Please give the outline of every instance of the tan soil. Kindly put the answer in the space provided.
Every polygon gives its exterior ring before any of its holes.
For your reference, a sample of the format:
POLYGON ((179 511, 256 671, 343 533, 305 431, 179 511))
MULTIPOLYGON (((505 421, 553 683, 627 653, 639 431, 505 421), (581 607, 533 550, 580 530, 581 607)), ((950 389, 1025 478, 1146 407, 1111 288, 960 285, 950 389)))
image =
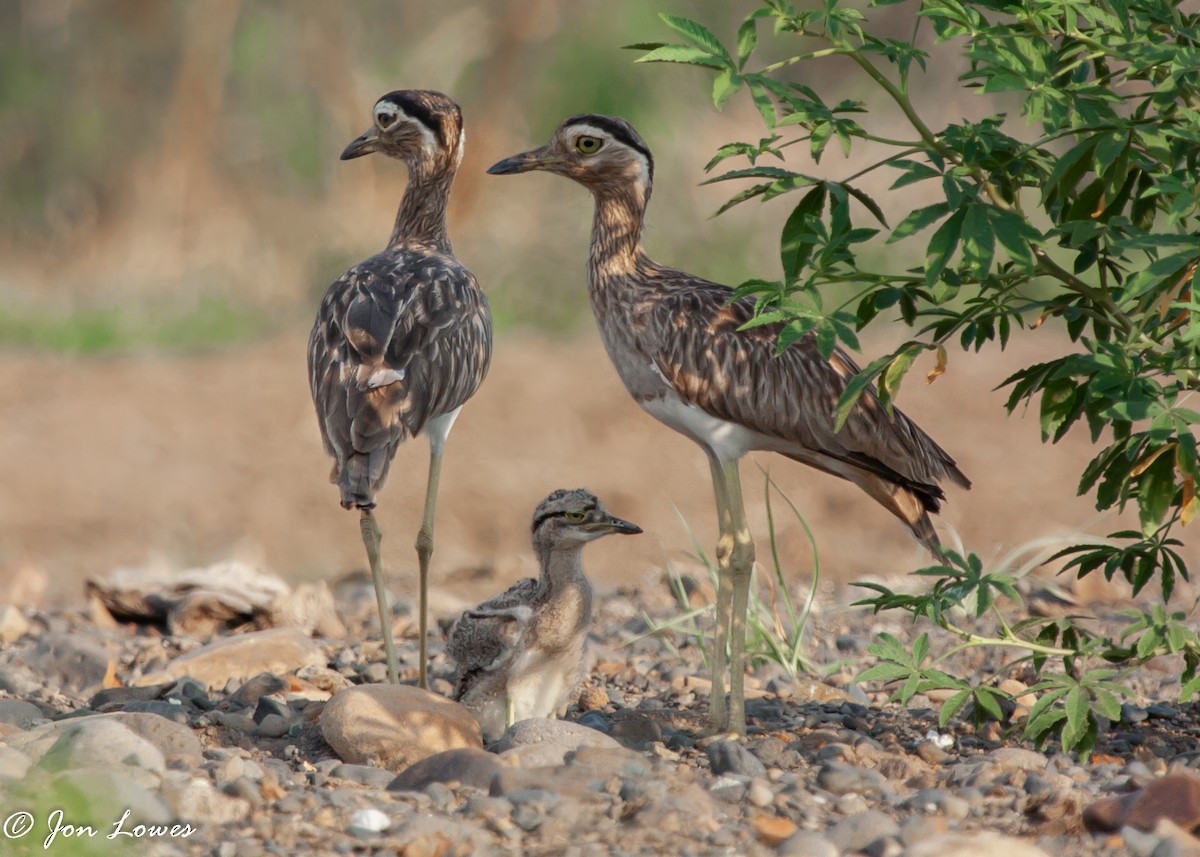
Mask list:
MULTIPOLYGON (((252 559, 290 579, 332 578, 364 564, 356 519, 339 508, 311 409, 304 368, 304 331, 271 342, 194 356, 145 355, 109 359, 8 355, 0 381, 0 456, 5 472, 0 497, 0 592, 23 565, 40 567, 51 575, 54 595, 74 601, 82 578, 122 565, 162 561, 176 567, 204 564, 232 555, 252 559)), ((536 502, 554 487, 583 485, 595 491, 615 513, 641 524, 647 535, 608 541, 590 550, 589 571, 604 582, 643 581, 693 549, 675 506, 708 551, 716 536, 706 459, 693 445, 648 418, 627 398, 592 331, 572 344, 513 334, 499 339, 491 377, 458 422, 447 450, 433 576, 474 597, 529 572, 528 517, 536 502)), ((1075 497, 1075 481, 1093 450, 1081 431, 1056 446, 1041 445, 1035 417, 1008 419, 995 386, 1022 362, 1052 355, 1051 332, 1038 332, 1004 356, 952 354, 949 373, 927 388, 915 369, 902 398, 906 409, 954 456, 975 484, 970 493, 953 489, 941 520, 987 559, 1036 538, 1068 532, 1104 533, 1118 522, 1098 519, 1088 500, 1075 497)), ((851 485, 777 457, 755 455, 743 464, 743 477, 760 559, 769 559, 761 463, 804 513, 816 536, 823 574, 842 580, 892 574, 923 564, 925 557, 900 524, 851 485)), ((412 541, 419 521, 427 454, 424 442, 402 448, 380 502, 386 565, 403 578, 413 573, 412 541)), ((783 563, 796 578, 809 574, 809 549, 801 526, 777 503, 783 563)))

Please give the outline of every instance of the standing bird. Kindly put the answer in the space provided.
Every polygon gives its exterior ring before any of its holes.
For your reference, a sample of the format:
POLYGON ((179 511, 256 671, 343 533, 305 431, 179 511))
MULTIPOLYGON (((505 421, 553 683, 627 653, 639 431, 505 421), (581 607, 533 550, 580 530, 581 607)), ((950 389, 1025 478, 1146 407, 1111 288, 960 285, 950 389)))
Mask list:
POLYGON ((427 687, 427 598, 429 561, 434 547, 434 519, 444 443, 461 407, 479 388, 490 364, 492 328, 488 303, 474 276, 454 256, 446 231, 446 209, 450 189, 465 148, 460 107, 440 92, 410 90, 390 92, 375 103, 373 126, 344 149, 342 161, 379 151, 406 164, 409 178, 386 250, 351 268, 329 287, 322 301, 309 339, 308 364, 311 390, 326 451, 335 461, 330 480, 339 486, 342 507, 361 509, 361 531, 375 586, 386 653, 389 682, 398 683, 392 621, 380 563, 381 532, 372 513, 398 445, 422 432, 430 443, 430 462, 422 523, 415 542, 419 566, 420 687, 427 687))
POLYGON ((637 534, 643 531, 632 523, 612 516, 594 495, 584 489, 556 490, 533 511, 532 540, 541 569, 538 580, 527 578, 461 615, 451 627, 446 652, 457 664, 455 697, 477 717, 486 740, 495 740, 513 722, 533 717, 548 717, 565 709, 577 693, 583 675, 586 638, 592 611, 592 589, 582 567, 582 549, 587 543, 613 533, 637 534))
POLYGON ((902 521, 940 560, 939 544, 929 516, 945 497, 938 483, 946 478, 964 487, 971 485, 948 454, 897 408, 889 413, 870 390, 863 395, 840 431, 834 431, 835 403, 858 368, 841 350, 824 360, 811 333, 776 356, 779 324, 739 329, 755 315, 752 299, 733 300, 731 288, 654 263, 642 249, 643 222, 652 187, 654 161, 646 143, 629 123, 613 116, 579 115, 564 120, 548 144, 495 163, 488 173, 509 174, 545 169, 583 184, 594 196, 595 209, 588 263, 589 295, 605 348, 628 391, 644 411, 700 445, 708 455, 721 533, 716 551, 719 571, 710 727, 744 733, 744 625, 755 550, 744 514, 738 462, 749 450, 770 450, 855 483, 902 521), (726 647, 730 649, 730 702, 725 712, 726 647))

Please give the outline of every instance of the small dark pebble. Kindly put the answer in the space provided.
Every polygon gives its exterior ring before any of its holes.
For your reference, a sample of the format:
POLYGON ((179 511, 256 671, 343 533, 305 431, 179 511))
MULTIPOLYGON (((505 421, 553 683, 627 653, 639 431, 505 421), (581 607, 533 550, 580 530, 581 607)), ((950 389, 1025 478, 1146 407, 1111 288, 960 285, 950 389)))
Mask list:
POLYGON ((248 707, 256 705, 263 695, 282 692, 288 687, 287 683, 281 678, 271 673, 264 673, 259 674, 242 684, 229 698, 229 702, 234 705, 248 707))
POLYGON ((610 734, 611 728, 606 718, 598 712, 594 711, 589 711, 580 716, 576 722, 580 724, 605 734, 610 734))
POLYGON ((102 690, 93 695, 89 701, 89 708, 99 711, 109 704, 120 706, 136 701, 146 701, 158 699, 173 686, 168 683, 153 685, 109 688, 102 690))
POLYGON ((1127 723, 1137 723, 1145 721, 1149 717, 1149 713, 1147 709, 1133 704, 1126 703, 1121 705, 1121 721, 1127 723))
POLYGON ((214 709, 216 704, 209 696, 204 685, 192 678, 183 678, 176 685, 167 692, 167 698, 177 698, 189 703, 199 709, 205 711, 214 709))
POLYGON ((292 717, 292 712, 286 703, 272 696, 263 695, 258 700, 253 716, 255 723, 261 724, 266 717, 273 714, 288 720, 292 717))

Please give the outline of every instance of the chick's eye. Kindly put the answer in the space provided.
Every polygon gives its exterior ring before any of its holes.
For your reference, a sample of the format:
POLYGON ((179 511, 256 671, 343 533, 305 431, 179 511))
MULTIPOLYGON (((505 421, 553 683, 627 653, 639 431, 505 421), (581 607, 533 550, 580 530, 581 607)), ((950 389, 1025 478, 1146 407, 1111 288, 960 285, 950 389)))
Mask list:
POLYGON ((567 521, 573 523, 582 523, 586 518, 586 514, 581 512, 570 512, 565 515, 567 521))
POLYGON ((396 118, 395 114, 388 112, 381 112, 376 115, 376 120, 379 126, 383 129, 387 129, 395 122, 396 118))
POLYGON ((596 137, 590 136, 580 136, 575 143, 577 150, 585 154, 589 154, 594 153, 600 149, 603 144, 602 140, 596 137))

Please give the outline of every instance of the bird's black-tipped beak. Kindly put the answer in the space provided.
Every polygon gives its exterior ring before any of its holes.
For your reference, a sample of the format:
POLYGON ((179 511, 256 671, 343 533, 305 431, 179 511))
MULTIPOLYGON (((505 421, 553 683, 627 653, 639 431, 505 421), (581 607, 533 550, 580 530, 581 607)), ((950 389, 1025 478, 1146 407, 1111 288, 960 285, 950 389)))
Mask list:
POLYGON ((548 146, 543 146, 538 148, 515 155, 497 162, 487 170, 487 174, 498 175, 516 174, 548 167, 548 146))
POLYGON ((349 160, 378 151, 379 138, 376 129, 372 128, 347 145, 340 156, 340 160, 349 160))
POLYGON ((628 521, 614 517, 613 516, 607 523, 607 527, 611 532, 621 534, 639 534, 644 533, 642 529, 636 525, 628 521))

